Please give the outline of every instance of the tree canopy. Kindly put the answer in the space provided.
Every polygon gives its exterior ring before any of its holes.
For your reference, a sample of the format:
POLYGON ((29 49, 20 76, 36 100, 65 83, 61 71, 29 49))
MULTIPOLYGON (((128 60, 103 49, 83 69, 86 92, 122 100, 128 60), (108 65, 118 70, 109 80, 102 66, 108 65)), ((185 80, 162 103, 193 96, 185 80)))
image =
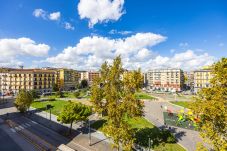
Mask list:
POLYGON ((75 103, 71 102, 69 103, 64 106, 62 111, 58 117, 58 121, 62 121, 61 122, 66 124, 70 124, 70 130, 69 132, 71 133, 72 126, 73 122, 79 121, 83 121, 87 120, 88 116, 90 116, 92 112, 91 108, 80 103, 75 103))
POLYGON ((218 151, 227 150, 227 58, 222 58, 221 60, 216 63, 212 66, 212 71, 213 77, 210 82, 211 82, 211 87, 209 88, 205 88, 200 91, 195 99, 195 101, 192 105, 191 107, 194 113, 198 116, 200 120, 199 124, 201 136, 203 137, 205 141, 211 143, 214 149, 214 150, 218 151))
POLYGON ((85 79, 83 79, 80 84, 81 88, 85 88, 88 87, 88 81, 85 79))
POLYGON ((30 106, 34 99, 31 93, 27 91, 23 90, 20 90, 16 98, 16 101, 14 103, 15 107, 21 112, 23 113, 24 112, 28 110, 30 106))
POLYGON ((107 118, 107 122, 103 129, 105 133, 109 136, 111 136, 114 142, 114 146, 119 149, 120 144, 123 146, 124 150, 131 150, 134 140, 133 135, 134 137, 134 132, 125 120, 125 117, 139 116, 143 116, 143 104, 140 100, 136 99, 135 92, 139 90, 143 84, 143 77, 140 70, 136 71, 126 71, 122 68, 122 64, 120 55, 113 60, 113 64, 109 66, 107 62, 102 64, 101 69, 101 77, 96 79, 93 83, 91 90, 91 101, 93 104, 95 111, 103 115, 104 114, 107 118))

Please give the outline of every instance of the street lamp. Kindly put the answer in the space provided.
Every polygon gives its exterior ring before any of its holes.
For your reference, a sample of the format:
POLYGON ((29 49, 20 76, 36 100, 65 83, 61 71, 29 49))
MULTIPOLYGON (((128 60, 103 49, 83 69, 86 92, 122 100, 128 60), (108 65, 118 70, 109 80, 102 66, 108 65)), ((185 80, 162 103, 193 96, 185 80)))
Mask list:
POLYGON ((50 122, 51 120, 51 108, 55 107, 50 104, 49 104, 47 105, 46 106, 47 111, 49 108, 50 112, 50 122))
POLYGON ((150 151, 151 147, 152 143, 153 145, 153 141, 149 136, 149 143, 148 141, 149 145, 149 151, 150 151))
POLYGON ((89 146, 91 146, 91 132, 90 123, 90 119, 88 119, 89 125, 89 146))

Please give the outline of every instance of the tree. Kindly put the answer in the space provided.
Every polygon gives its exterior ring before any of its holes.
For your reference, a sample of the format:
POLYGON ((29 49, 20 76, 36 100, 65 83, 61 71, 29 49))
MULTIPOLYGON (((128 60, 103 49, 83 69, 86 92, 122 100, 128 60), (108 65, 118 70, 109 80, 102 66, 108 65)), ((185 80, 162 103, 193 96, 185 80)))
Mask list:
POLYGON ((88 86, 88 81, 84 79, 83 79, 80 84, 81 86, 81 88, 87 88, 88 86))
POLYGON ((57 91, 56 95, 60 97, 61 98, 65 97, 64 96, 64 93, 60 90, 58 91, 57 91))
POLYGON ((28 92, 32 95, 33 99, 35 99, 39 98, 39 96, 36 90, 31 90, 28 92))
POLYGON ((59 87, 58 84, 54 83, 52 86, 52 91, 55 92, 59 91, 59 87))
POLYGON ((69 132, 71 135, 72 126, 73 122, 79 121, 83 121, 87 120, 88 116, 90 116, 92 112, 91 108, 80 103, 75 103, 71 102, 69 103, 64 106, 62 111, 58 117, 58 119, 57 120, 62 122, 63 123, 70 124, 70 128, 69 132))
POLYGON ((136 99, 135 92, 139 90, 143 83, 143 77, 140 70, 136 71, 126 72, 123 70, 120 55, 113 60, 113 65, 109 65, 106 61, 101 67, 101 77, 96 79, 93 83, 91 90, 91 101, 93 104, 95 111, 101 114, 105 114, 107 117, 107 122, 103 129, 107 136, 111 136, 114 142, 114 147, 119 148, 121 143, 124 149, 125 150, 131 150, 134 140, 133 135, 134 137, 134 132, 126 121, 125 122, 126 117, 138 116, 142 116, 143 112, 143 104, 140 100, 136 99))
POLYGON ((227 58, 222 58, 222 59, 212 66, 212 71, 213 77, 210 82, 211 82, 211 87, 209 88, 205 88, 200 91, 195 99, 195 101, 192 105, 191 108, 195 114, 199 117, 200 121, 199 122, 200 133, 204 140, 209 143, 213 146, 214 150, 218 151, 227 150, 227 58))
POLYGON ((75 91, 77 92, 74 92, 74 95, 77 99, 80 95, 80 92, 79 91, 75 91))
POLYGON ((28 110, 30 106, 33 101, 34 98, 32 97, 31 93, 28 92, 24 90, 20 90, 18 96, 17 94, 16 101, 14 103, 15 107, 21 112, 23 113, 24 112, 28 110))

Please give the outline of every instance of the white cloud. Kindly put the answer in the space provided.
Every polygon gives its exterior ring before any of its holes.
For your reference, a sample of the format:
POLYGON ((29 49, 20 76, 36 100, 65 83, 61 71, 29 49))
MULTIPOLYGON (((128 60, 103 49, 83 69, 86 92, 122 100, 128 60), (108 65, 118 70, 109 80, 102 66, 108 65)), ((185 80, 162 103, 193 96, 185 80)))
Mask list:
POLYGON ((89 27, 92 28, 95 24, 100 23, 107 22, 111 20, 116 21, 124 14, 123 8, 124 2, 124 0, 80 0, 79 4, 78 5, 78 12, 80 16, 81 19, 85 19, 85 18, 89 20, 89 27))
POLYGON ((46 19, 47 13, 47 12, 42 9, 36 9, 33 11, 33 15, 38 18, 40 17, 44 19, 46 19))
POLYGON ((55 21, 60 20, 61 14, 60 12, 54 12, 50 14, 49 15, 49 19, 55 21))
POLYGON ((134 33, 131 31, 120 31, 113 29, 109 31, 110 32, 108 33, 113 35, 115 34, 126 35, 134 33))
POLYGON ((94 36, 82 38, 74 47, 70 46, 64 49, 62 52, 55 56, 47 58, 44 62, 47 62, 51 64, 56 67, 65 67, 77 69, 82 70, 86 70, 99 69, 101 65, 105 60, 109 61, 118 55, 121 55, 123 64, 125 68, 130 69, 135 69, 139 67, 146 71, 146 70, 154 68, 181 68, 185 70, 192 70, 208 65, 212 64, 216 58, 204 52, 198 52, 191 50, 186 50, 180 53, 176 53, 171 56, 164 56, 156 54, 150 48, 166 40, 166 37, 157 34, 149 33, 138 33, 126 38, 112 39, 105 37, 94 36))
POLYGON ((73 47, 70 46, 66 48, 60 53, 56 56, 47 58, 47 62, 51 63, 56 66, 60 66, 73 68, 80 69, 90 69, 99 68, 101 64, 102 64, 104 60, 109 60, 113 59, 116 55, 121 55, 124 63, 132 65, 130 61, 132 60, 135 62, 143 62, 153 57, 153 52, 149 49, 153 46, 161 42, 165 41, 166 37, 157 34, 149 33, 138 33, 132 36, 122 39, 111 39, 104 37, 95 36, 89 37, 85 37, 80 40, 80 42, 73 47))
POLYGON ((64 28, 68 30, 74 30, 75 28, 73 25, 68 22, 65 22, 64 24, 64 28))
POLYGON ((187 47, 190 45, 186 42, 181 42, 183 43, 179 43, 179 47, 184 47, 182 48, 187 47))
POLYGON ((18 57, 23 56, 29 56, 40 57, 44 57, 48 55, 48 50, 49 52, 50 48, 48 45, 44 44, 38 44, 34 41, 28 38, 26 38, 22 37, 24 38, 12 39, 0 39, 0 53, 1 55, 0 60, 0 64, 1 66, 5 66, 17 64, 22 64, 22 62, 17 59, 18 57))

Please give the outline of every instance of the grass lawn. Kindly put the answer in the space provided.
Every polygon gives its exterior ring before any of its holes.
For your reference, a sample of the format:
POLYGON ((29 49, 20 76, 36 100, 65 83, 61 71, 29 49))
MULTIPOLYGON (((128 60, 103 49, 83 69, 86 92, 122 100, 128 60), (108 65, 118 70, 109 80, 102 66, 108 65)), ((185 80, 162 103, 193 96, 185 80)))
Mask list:
POLYGON ((45 111, 46 109, 46 105, 50 104, 51 105, 53 106, 52 110, 51 110, 54 115, 59 115, 62 109, 65 104, 69 103, 70 102, 59 100, 55 100, 57 101, 44 101, 40 102, 36 101, 38 102, 33 102, 31 106, 35 108, 40 109, 45 111))
POLYGON ((137 92, 136 94, 136 98, 139 99, 154 99, 154 97, 149 95, 150 94, 148 94, 141 92, 137 92))
MULTIPOLYGON (((126 118, 126 120, 133 129, 137 129, 135 130, 139 133, 142 133, 142 137, 147 137, 147 135, 153 135, 150 133, 154 133, 154 135, 161 135, 160 130, 151 123, 144 118, 140 117, 137 117, 133 118, 126 118)), ((168 143, 162 142, 164 143, 159 143, 153 146, 153 149, 156 151, 185 151, 185 149, 181 147, 181 146, 176 143, 168 143)), ((100 131, 102 131, 103 124, 107 121, 104 119, 102 120, 97 121, 91 125, 91 127, 100 131)), ((139 140, 140 142, 140 139, 139 140)))
POLYGON ((171 103, 181 106, 185 108, 189 108, 189 106, 191 102, 181 101, 173 101, 175 102, 171 102, 171 103))

